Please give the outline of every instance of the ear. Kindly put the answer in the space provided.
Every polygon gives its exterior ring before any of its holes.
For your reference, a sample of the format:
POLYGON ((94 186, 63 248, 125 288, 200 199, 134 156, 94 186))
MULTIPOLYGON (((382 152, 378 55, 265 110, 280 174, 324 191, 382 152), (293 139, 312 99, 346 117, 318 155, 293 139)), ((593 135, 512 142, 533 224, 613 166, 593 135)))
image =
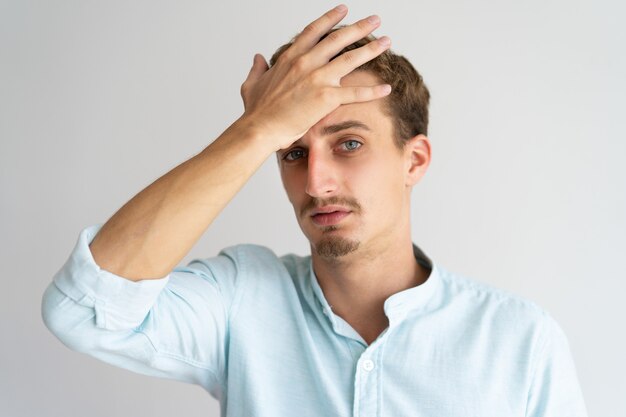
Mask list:
POLYGON ((406 186, 411 187, 419 182, 426 172, 431 160, 431 145, 429 139, 424 134, 420 134, 405 142, 404 148, 405 166, 405 182, 406 186))

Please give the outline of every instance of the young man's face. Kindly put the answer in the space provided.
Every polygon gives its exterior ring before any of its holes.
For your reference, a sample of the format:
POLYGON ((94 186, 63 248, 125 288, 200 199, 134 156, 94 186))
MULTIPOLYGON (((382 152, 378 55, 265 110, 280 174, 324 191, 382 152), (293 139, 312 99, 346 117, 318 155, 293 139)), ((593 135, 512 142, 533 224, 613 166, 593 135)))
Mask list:
MULTIPOLYGON (((364 250, 376 252, 378 248, 387 248, 404 233, 409 233, 410 188, 416 182, 415 171, 410 175, 411 161, 415 159, 408 147, 401 151, 394 142, 393 119, 383 111, 382 100, 342 105, 316 124, 299 140, 287 149, 278 151, 279 163, 283 185, 292 204, 300 227, 311 244, 312 251, 325 258, 336 258, 364 250)), ((355 71, 342 79, 341 85, 348 86, 381 84, 379 80, 369 72, 355 71)))

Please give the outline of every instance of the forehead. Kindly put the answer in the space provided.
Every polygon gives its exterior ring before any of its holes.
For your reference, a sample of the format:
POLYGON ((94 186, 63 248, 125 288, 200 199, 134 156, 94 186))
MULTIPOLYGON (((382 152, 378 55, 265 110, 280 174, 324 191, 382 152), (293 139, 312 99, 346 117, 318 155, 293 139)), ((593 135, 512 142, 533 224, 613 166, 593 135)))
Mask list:
MULTIPOLYGON (((383 134, 391 134, 392 130, 392 119, 384 110, 384 98, 370 101, 357 103, 353 103, 342 105, 315 124, 309 131, 320 135, 326 126, 338 124, 347 120, 354 120, 362 122, 369 127, 371 131, 383 134)), ((342 87, 365 87, 378 85, 382 83, 376 76, 369 72, 365 71, 355 71, 342 78, 340 83, 342 87)))

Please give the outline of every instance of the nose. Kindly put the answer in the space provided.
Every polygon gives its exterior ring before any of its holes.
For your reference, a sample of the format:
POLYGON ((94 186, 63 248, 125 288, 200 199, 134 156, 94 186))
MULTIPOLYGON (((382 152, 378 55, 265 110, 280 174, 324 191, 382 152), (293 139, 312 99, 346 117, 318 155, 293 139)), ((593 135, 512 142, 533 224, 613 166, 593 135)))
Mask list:
POLYGON ((333 164, 332 155, 328 155, 323 152, 312 149, 309 149, 309 153, 307 159, 307 178, 306 193, 312 197, 322 198, 331 196, 336 192, 338 187, 336 175, 336 169, 333 164))

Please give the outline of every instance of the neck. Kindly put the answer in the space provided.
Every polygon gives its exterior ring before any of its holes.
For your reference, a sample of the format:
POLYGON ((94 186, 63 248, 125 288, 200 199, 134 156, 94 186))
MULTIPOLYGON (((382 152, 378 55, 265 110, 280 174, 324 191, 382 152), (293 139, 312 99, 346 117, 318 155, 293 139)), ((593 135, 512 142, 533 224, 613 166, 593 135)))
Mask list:
POLYGON ((388 323, 383 308, 385 300, 394 294, 425 282, 429 273, 416 262, 409 233, 402 239, 391 239, 374 247, 363 248, 341 258, 327 259, 313 253, 312 257, 313 267, 319 283, 334 313, 341 317, 363 334, 357 327, 361 327, 365 332, 374 333, 384 330, 388 323))

